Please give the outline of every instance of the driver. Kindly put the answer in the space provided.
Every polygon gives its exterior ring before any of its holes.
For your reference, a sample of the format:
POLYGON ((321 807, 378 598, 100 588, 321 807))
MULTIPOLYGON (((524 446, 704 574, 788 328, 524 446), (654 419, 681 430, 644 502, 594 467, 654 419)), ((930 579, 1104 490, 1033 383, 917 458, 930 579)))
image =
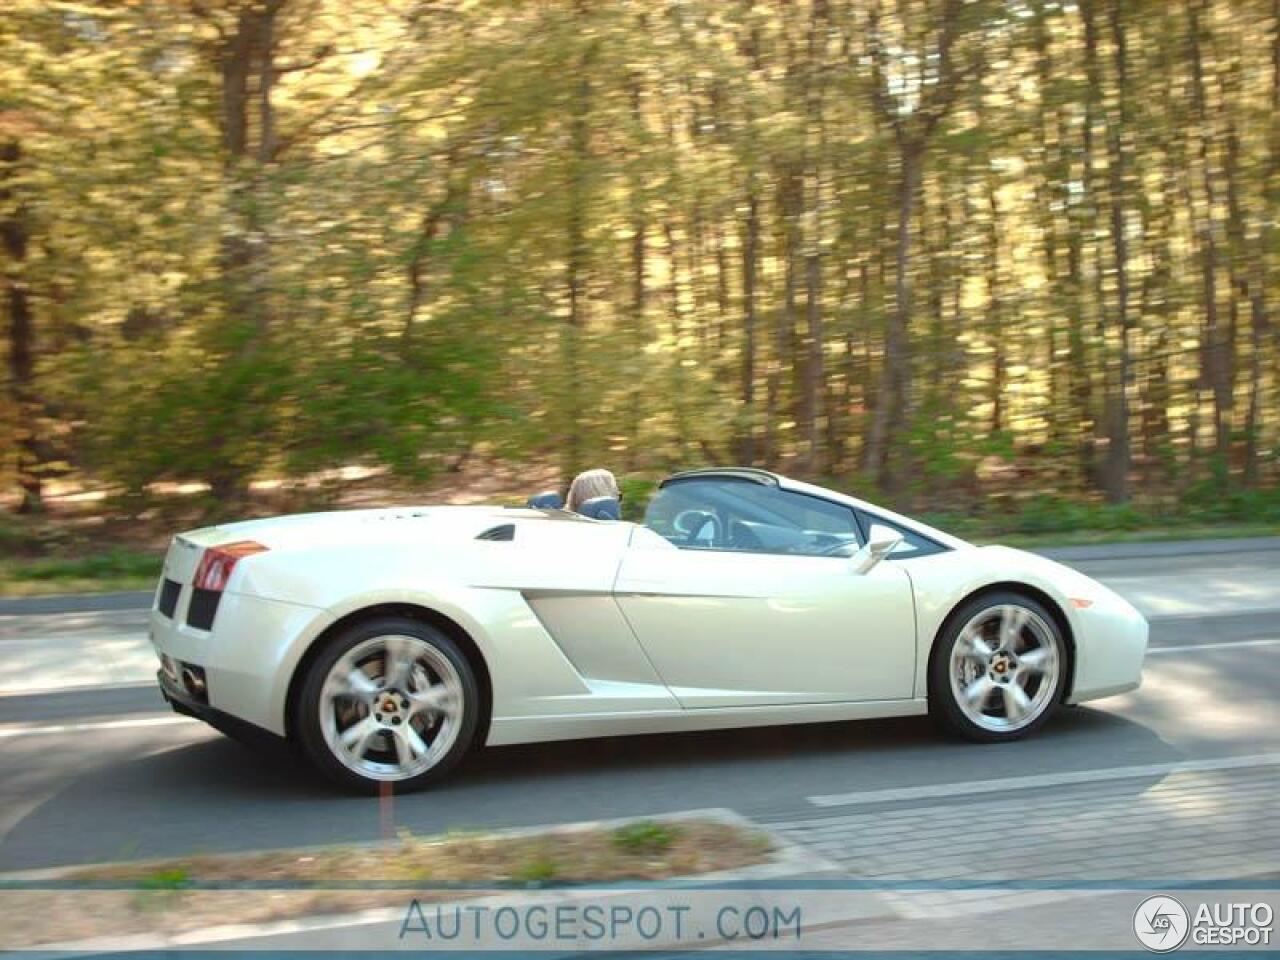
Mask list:
POLYGON ((621 500, 621 495, 616 479, 611 471, 601 468, 596 468, 579 473, 571 483, 564 508, 577 513, 584 503, 593 499, 605 497, 621 500))

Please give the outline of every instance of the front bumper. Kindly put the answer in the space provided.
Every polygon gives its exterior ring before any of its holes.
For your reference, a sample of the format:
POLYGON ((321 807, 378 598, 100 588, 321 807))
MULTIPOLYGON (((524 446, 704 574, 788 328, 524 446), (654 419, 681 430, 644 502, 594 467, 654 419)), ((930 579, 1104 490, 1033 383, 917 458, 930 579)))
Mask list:
POLYGON ((1075 679, 1068 703, 1077 703, 1131 691, 1140 685, 1148 640, 1149 626, 1144 616, 1124 599, 1110 591, 1099 591, 1090 607, 1077 611, 1075 679))

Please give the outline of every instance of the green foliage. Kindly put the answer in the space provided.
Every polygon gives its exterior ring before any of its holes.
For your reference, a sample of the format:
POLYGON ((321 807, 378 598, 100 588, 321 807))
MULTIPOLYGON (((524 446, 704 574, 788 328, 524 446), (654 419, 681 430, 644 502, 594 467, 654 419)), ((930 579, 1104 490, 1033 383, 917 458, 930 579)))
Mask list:
POLYGON ((114 549, 106 552, 73 558, 51 558, 32 560, 3 571, 6 578, 16 581, 103 580, 135 578, 153 581, 158 578, 161 566, 161 556, 151 553, 138 553, 122 549, 114 549))
POLYGON ((172 891, 184 889, 191 885, 192 879, 188 871, 184 867, 159 870, 138 880, 139 889, 151 891, 172 891))
POLYGON ((422 5, 415 0, 205 5, 56 4, 14 0, 0 27, 0 144, 21 157, 0 167, 0 220, 24 249, 3 254, 6 372, 0 381, 0 485, 7 495, 20 477, 108 488, 111 507, 142 514, 182 484, 204 485, 201 507, 210 518, 243 514, 251 482, 280 480, 319 501, 339 494, 352 467, 380 472, 391 486, 420 485, 464 459, 559 465, 562 475, 600 461, 624 474, 624 513, 638 520, 654 478, 679 466, 745 460, 800 475, 850 478, 910 507, 989 517, 995 527, 1047 535, 1085 527, 1123 532, 1176 515, 1224 523, 1274 518, 1280 426, 1274 339, 1251 318, 1255 292, 1272 315, 1278 246, 1271 10, 1211 0, 1192 32, 1186 3, 1118 5, 905 2, 896 4, 575 3, 422 5), (1082 43, 1090 14, 1107 49, 1128 51, 1123 70, 1082 43), (16 291, 28 295, 34 331, 18 335, 16 291), (1100 469, 1125 436, 1132 459, 1119 472, 1100 469), (1209 300, 1230 323, 1208 332, 1209 300), (919 188, 899 190, 911 161, 919 188), (1103 493, 1137 507, 1100 506, 1103 493))
POLYGON ((548 856, 538 855, 518 865, 513 872, 512 876, 515 881, 528 885, 541 885, 549 883, 556 879, 560 872, 560 868, 556 861, 548 856))
POLYGON ((1256 523, 1261 524, 1280 523, 1280 488, 1265 490, 1234 488, 1223 490, 1211 480, 1206 480, 1192 488, 1184 498, 1185 513, 1200 523, 1256 523))
POLYGON ((648 504, 657 490, 658 480, 644 475, 624 473, 617 478, 622 498, 621 506, 623 519, 633 522, 641 522, 648 504))
POLYGON ((665 852, 675 841, 678 835, 678 829, 673 826, 652 821, 641 821, 625 825, 614 830, 612 837, 614 845, 620 850, 633 854, 657 854, 665 852))

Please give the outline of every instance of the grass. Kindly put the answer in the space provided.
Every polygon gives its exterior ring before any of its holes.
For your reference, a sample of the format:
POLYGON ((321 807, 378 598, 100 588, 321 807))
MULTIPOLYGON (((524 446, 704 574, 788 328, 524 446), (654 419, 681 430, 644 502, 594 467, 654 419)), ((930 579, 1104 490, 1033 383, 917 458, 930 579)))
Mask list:
POLYGON ((556 879, 560 874, 560 868, 557 862, 548 855, 537 855, 531 859, 518 865, 513 872, 512 877, 518 882, 528 885, 545 885, 556 879))
POLYGON ((153 588, 161 570, 162 556, 155 552, 115 548, 109 550, 76 557, 48 556, 29 558, 7 558, 0 561, 0 595, 17 596, 144 590, 153 588))
POLYGON ((255 923, 384 907, 405 908, 411 897, 426 901, 455 900, 496 890, 546 885, 654 881, 744 867, 766 861, 773 851, 769 839, 759 832, 713 821, 689 820, 675 826, 646 820, 618 828, 570 827, 537 834, 498 835, 454 834, 420 839, 405 832, 388 844, 187 857, 156 862, 104 864, 63 873, 57 882, 34 889, 0 888, 0 914, 5 915, 5 947, 12 948, 94 937, 119 937, 155 931, 167 935, 230 923, 255 923))
POLYGON ((141 890, 178 890, 190 886, 191 878, 186 869, 179 867, 174 868, 160 869, 140 879, 138 885, 141 890))
POLYGON ((612 835, 615 847, 628 853, 657 854, 665 852, 676 841, 679 829, 673 825, 649 821, 642 821, 617 828, 612 835))

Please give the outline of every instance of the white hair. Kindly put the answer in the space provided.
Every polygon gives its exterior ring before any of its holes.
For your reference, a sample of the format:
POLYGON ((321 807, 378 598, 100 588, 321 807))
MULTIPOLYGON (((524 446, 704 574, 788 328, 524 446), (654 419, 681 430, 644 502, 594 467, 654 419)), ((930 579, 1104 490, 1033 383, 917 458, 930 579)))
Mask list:
POLYGON ((566 509, 577 512, 585 502, 597 498, 604 497, 619 498, 619 488, 614 475, 608 469, 598 468, 579 473, 571 483, 566 500, 566 509))

